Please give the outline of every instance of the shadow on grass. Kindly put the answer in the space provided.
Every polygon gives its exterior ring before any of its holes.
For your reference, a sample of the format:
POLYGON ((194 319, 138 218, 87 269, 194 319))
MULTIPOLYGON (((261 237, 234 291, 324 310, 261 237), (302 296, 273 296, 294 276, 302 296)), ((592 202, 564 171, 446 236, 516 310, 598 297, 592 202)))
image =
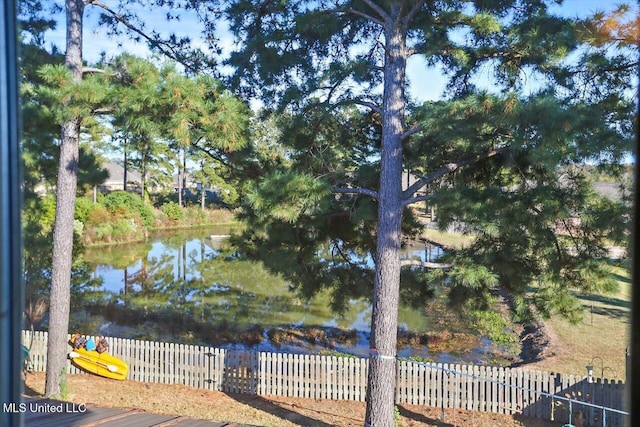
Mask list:
MULTIPOLYGON (((590 313, 602 316, 621 321, 624 320, 625 323, 630 323, 631 320, 630 315, 630 310, 619 309, 594 306, 592 307, 587 307, 588 314, 590 313)), ((587 323, 587 317, 585 316, 584 322, 587 323)))
MULTIPOLYGON (((328 424, 318 419, 313 418, 296 411, 296 406, 292 404, 288 405, 278 402, 274 402, 257 395, 253 395, 234 393, 225 393, 231 398, 239 402, 282 419, 302 426, 315 427, 332 427, 332 424, 328 424), (285 405, 291 407, 292 409, 285 407, 285 405)), ((319 413, 322 411, 306 409, 306 411, 311 411, 319 413)), ((332 415, 330 413, 324 412, 324 414, 332 415)))
POLYGON ((616 273, 613 273, 613 277, 617 280, 623 283, 632 283, 632 281, 630 277, 621 275, 616 273))
POLYGON ((630 310, 631 308, 631 301, 627 300, 623 300, 618 298, 608 298, 607 296, 595 295, 586 295, 582 294, 578 296, 581 300, 591 302, 597 302, 601 304, 616 307, 624 308, 630 310))

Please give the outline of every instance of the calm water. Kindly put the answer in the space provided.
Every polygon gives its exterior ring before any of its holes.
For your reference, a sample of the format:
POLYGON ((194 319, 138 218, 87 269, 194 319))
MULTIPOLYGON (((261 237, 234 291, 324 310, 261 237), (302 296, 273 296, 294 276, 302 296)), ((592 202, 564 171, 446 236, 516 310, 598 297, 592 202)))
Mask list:
MULTIPOLYGON (((330 295, 322 294, 309 301, 302 300, 289 290, 289 284, 282 279, 269 273, 257 263, 236 259, 230 261, 218 255, 230 229, 222 228, 176 233, 157 233, 145 243, 87 249, 83 255, 91 279, 78 287, 76 308, 72 315, 72 326, 87 329, 87 333, 97 333, 134 338, 173 341, 177 340, 202 344, 214 342, 229 347, 249 345, 262 350, 313 351, 327 346, 327 341, 316 347, 303 340, 284 339, 275 344, 268 330, 282 329, 321 330, 330 331, 336 329, 353 331, 348 343, 336 338, 329 340, 331 348, 363 355, 367 353, 371 314, 371 304, 364 299, 350 301, 348 311, 338 316, 329 309, 330 295)), ((401 305, 399 312, 399 323, 403 330, 417 333, 430 331, 430 323, 423 310, 401 305)), ((402 257, 432 261, 442 254, 440 249, 417 242, 403 252, 402 257)), ((427 348, 421 344, 400 348, 400 354, 426 356, 427 348)), ((487 352, 489 342, 480 339, 478 348, 470 349, 465 358, 475 358, 487 352)), ((440 361, 460 359, 444 353, 434 357, 440 361)))

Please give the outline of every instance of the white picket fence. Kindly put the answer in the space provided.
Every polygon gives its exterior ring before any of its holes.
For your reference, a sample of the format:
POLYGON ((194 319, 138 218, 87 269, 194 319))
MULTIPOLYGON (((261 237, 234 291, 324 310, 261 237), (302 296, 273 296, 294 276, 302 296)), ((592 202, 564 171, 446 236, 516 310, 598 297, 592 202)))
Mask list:
MULTIPOLYGON (((110 353, 129 363, 128 379, 143 382, 177 384, 225 392, 321 399, 365 401, 368 363, 366 358, 230 350, 210 347, 107 337, 110 353)), ((590 426, 623 426, 629 414, 623 410, 624 383, 600 379, 589 384, 586 377, 515 368, 452 364, 430 364, 398 360, 397 369, 396 403, 448 408, 457 408, 506 414, 517 414, 567 423, 577 417, 584 417, 590 426)), ((46 367, 47 332, 36 331, 31 339, 31 331, 23 331, 23 343, 30 347, 30 358, 34 371, 44 371, 46 367)), ((68 372, 74 374, 82 372, 69 362, 68 372)))

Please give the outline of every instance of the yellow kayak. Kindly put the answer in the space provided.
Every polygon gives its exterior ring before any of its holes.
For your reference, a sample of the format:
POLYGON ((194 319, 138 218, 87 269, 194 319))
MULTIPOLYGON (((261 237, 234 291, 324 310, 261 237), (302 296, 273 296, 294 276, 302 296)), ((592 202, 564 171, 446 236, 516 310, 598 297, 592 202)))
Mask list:
POLYGON ((83 348, 78 348, 69 353, 69 357, 74 365, 87 372, 97 375, 118 380, 123 380, 127 377, 128 369, 128 364, 124 361, 114 356, 107 353, 100 353, 94 350, 87 350, 83 348))

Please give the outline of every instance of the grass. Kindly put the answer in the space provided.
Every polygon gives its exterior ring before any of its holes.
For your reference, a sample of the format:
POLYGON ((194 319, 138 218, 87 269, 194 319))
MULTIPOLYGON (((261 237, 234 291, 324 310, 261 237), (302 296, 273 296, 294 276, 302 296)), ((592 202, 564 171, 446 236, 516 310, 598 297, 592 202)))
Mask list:
POLYGON ((473 239, 471 236, 463 235, 454 233, 442 232, 438 230, 430 229, 425 229, 420 236, 430 241, 435 242, 439 244, 445 248, 461 248, 471 243, 473 239))
POLYGON ((546 322, 557 335, 554 345, 556 355, 535 364, 539 368, 550 371, 581 375, 587 375, 586 365, 594 365, 594 376, 625 381, 626 365, 625 353, 630 343, 631 301, 632 285, 628 268, 622 265, 610 267, 618 279, 619 287, 618 292, 607 295, 576 294, 584 308, 584 316, 581 322, 574 325, 561 318, 552 318, 546 322))
MULTIPOLYGON (((630 344, 631 300, 632 285, 628 263, 610 266, 618 281, 618 289, 617 293, 602 295, 576 294, 584 308, 584 316, 581 323, 573 324, 562 318, 556 317, 545 321, 554 334, 551 344, 555 355, 525 367, 528 368, 579 375, 587 375, 586 365, 594 366, 594 376, 623 381, 626 381, 626 351, 630 344)), ((427 229, 422 234, 426 239, 436 242, 445 247, 459 248, 471 243, 473 237, 427 229)))

